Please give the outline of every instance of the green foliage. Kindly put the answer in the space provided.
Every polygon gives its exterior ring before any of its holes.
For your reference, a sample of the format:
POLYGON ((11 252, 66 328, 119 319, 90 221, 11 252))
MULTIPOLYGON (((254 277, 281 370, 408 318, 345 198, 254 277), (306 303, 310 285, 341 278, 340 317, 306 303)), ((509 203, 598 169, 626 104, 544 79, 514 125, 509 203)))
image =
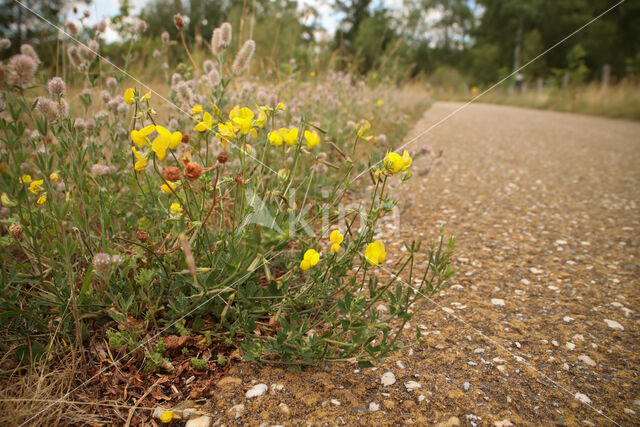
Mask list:
POLYGON ((191 358, 191 364, 193 368, 197 370, 204 371, 207 369, 208 363, 206 360, 195 358, 191 358))

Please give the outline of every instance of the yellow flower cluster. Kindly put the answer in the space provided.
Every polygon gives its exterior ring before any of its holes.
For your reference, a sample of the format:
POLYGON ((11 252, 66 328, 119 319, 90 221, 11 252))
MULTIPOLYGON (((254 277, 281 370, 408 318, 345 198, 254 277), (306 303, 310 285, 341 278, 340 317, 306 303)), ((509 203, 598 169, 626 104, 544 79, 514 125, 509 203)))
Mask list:
MULTIPOLYGON (((297 128, 280 128, 269 133, 268 138, 271 143, 276 147, 282 146, 283 142, 290 146, 295 146, 298 141, 298 135, 299 133, 297 128)), ((304 138, 308 149, 313 149, 319 144, 320 138, 316 130, 306 130, 304 133, 304 138)))
POLYGON ((386 257, 385 246, 380 240, 376 240, 368 244, 365 250, 365 257, 369 264, 373 266, 379 266, 385 261, 386 257))
MULTIPOLYGON (((27 174, 19 177, 18 181, 23 184, 28 185, 28 190, 33 194, 39 196, 36 202, 39 205, 43 205, 47 201, 46 193, 43 193, 42 185, 44 184, 44 179, 33 180, 31 176, 27 174)), ((16 206, 16 204, 9 199, 5 192, 2 196, 2 204, 8 207, 16 206)), ((52 173, 50 177, 53 181, 58 181, 58 174, 52 173)))
POLYGON ((300 268, 304 271, 308 271, 311 267, 316 265, 319 261, 320 255, 317 251, 313 249, 308 249, 304 254, 303 259, 300 263, 300 268))
POLYGON ((336 229, 337 230, 333 230, 330 234, 330 240, 332 244, 330 251, 333 253, 337 253, 340 249, 340 244, 344 241, 344 237, 340 231, 336 229))
POLYGON ((130 136, 135 145, 131 149, 137 160, 133 166, 136 171, 144 171, 148 165, 151 152, 154 152, 160 161, 165 159, 167 149, 174 150, 178 147, 182 140, 182 133, 178 131, 172 133, 163 126, 155 125, 150 125, 138 130, 132 130, 130 136), (149 135, 154 132, 158 133, 153 142, 150 142, 149 135), (144 152, 137 151, 149 148, 151 149, 144 152))
POLYGON ((402 157, 398 154, 393 152, 388 152, 385 157, 383 162, 384 172, 385 174, 390 175, 396 174, 400 172, 407 171, 411 164, 412 160, 407 150, 404 150, 402 157))
MULTIPOLYGON (((228 121, 223 121, 219 109, 213 104, 214 111, 220 120, 217 124, 217 131, 215 135, 220 141, 223 148, 226 148, 227 143, 237 138, 238 135, 247 135, 251 134, 253 137, 257 137, 257 132, 256 128, 263 128, 266 122, 267 118, 268 107, 262 106, 263 107, 256 106, 258 113, 257 119, 255 113, 249 108, 236 105, 230 112, 228 121)), ((210 113, 205 112, 201 121, 193 129, 198 132, 205 132, 213 130, 214 124, 214 118, 210 113)), ((199 114, 202 110, 202 106, 194 106, 192 109, 192 114, 199 114)))

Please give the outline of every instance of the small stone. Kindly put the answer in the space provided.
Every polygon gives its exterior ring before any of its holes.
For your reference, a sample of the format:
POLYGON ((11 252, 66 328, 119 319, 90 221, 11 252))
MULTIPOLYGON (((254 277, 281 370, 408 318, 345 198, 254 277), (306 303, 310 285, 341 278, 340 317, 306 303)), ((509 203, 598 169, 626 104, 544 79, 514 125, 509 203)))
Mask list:
POLYGON ((581 354, 583 355, 578 356, 578 360, 590 366, 596 366, 596 362, 587 355, 581 354))
POLYGON ((623 411, 627 414, 631 415, 635 415, 636 413, 635 411, 629 408, 624 408, 623 411))
POLYGON ((241 417, 245 409, 245 405, 243 404, 239 404, 232 407, 227 411, 230 413, 234 413, 235 411, 235 418, 237 419, 241 417))
POLYGON ((621 324, 616 321, 608 319, 604 319, 604 323, 605 321, 609 327, 613 329, 623 331, 624 329, 624 328, 621 324))
POLYGON ((288 417, 288 415, 289 417, 291 412, 289 406, 284 403, 280 403, 278 406, 280 410, 283 414, 284 415, 288 417))
POLYGON ((421 388, 422 387, 421 384, 415 381, 409 381, 405 383, 405 386, 408 392, 411 392, 421 388))
POLYGON ((455 416, 451 416, 446 422, 439 423, 437 427, 456 427, 461 425, 459 418, 455 416))
POLYGON ((575 319, 569 316, 564 316, 563 319, 563 321, 568 323, 574 320, 575 319))
POLYGON ((383 406, 388 410, 392 410, 395 408, 395 404, 393 401, 389 400, 384 400, 383 402, 383 406))
POLYGON ((586 404, 591 404, 592 402, 590 398, 586 395, 582 393, 576 393, 574 397, 578 400, 586 404))
POLYGON ((554 244, 558 246, 561 245, 566 245, 567 243, 567 241, 559 239, 554 242, 554 244))
POLYGON ((494 427, 511 427, 513 426, 512 422, 508 419, 504 419, 506 420, 499 421, 495 421, 494 423, 494 427))
POLYGON ((524 278, 520 280, 520 284, 521 283, 526 286, 530 285, 530 281, 526 279, 524 279, 524 278))
POLYGON ((463 384, 463 388, 465 392, 469 390, 470 386, 470 383, 468 382, 464 382, 463 384))
POLYGON ((335 406, 341 406, 341 402, 336 399, 331 399, 331 404, 333 404, 335 406))
POLYGON ((209 427, 211 423, 211 418, 208 416, 199 416, 201 417, 194 418, 189 420, 185 425, 185 427, 209 427))
POLYGON ((379 410, 380 409, 380 405, 379 404, 374 402, 370 402, 369 407, 369 411, 374 412, 379 410))
POLYGON ((263 395, 267 392, 268 388, 269 387, 265 384, 258 384, 249 389, 245 394, 246 398, 251 398, 258 397, 263 395))
POLYGON ((409 411, 415 407, 415 402, 414 402, 410 400, 404 400, 402 404, 403 409, 404 409, 407 411, 409 411))
POLYGON ((556 340, 552 340, 551 342, 553 346, 558 347, 559 345, 559 344, 556 340))
POLYGON ((536 275, 544 273, 543 272, 543 270, 538 269, 534 267, 530 268, 529 270, 532 274, 536 274, 536 275))
POLYGON ((504 307, 505 306, 505 302, 504 299, 494 298, 492 300, 491 298, 491 303, 496 306, 504 307))
POLYGON ((498 365, 497 368, 500 372, 504 372, 506 368, 505 367, 504 365, 498 365))
POLYGON ((271 387, 271 392, 274 393, 280 392, 286 387, 282 384, 272 384, 271 387))
POLYGON ((454 310, 450 308, 446 307, 442 307, 442 310, 449 314, 454 314, 454 310))
POLYGON ((242 380, 240 378, 229 376, 225 376, 220 379, 216 384, 217 387, 222 388, 227 388, 239 386, 242 384, 242 380))
POLYGON ((405 366, 402 361, 398 360, 396 363, 397 366, 401 369, 405 369, 405 366))
POLYGON ((564 345, 570 350, 574 350, 575 348, 575 344, 570 342, 568 342, 564 345))
POLYGON ((580 334, 575 334, 572 338, 572 339, 577 341, 578 340, 585 342, 584 341, 584 336, 580 334))
POLYGON ((396 381, 395 375, 391 372, 387 372, 382 375, 381 380, 381 384, 386 387, 387 386, 393 385, 396 381))
POLYGON ((485 352, 486 351, 482 348, 476 348, 475 350, 474 348, 474 353, 477 354, 481 354, 485 352))

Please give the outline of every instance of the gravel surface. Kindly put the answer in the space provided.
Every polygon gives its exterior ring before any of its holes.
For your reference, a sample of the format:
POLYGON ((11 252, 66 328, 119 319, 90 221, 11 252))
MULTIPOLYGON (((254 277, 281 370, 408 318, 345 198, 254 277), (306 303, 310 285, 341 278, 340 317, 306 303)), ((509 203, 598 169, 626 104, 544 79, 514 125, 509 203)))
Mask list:
MULTIPOLYGON (((387 264, 390 269, 400 254, 402 240, 433 240, 441 228, 457 237, 456 264, 460 269, 449 287, 411 321, 426 334, 427 345, 398 353, 374 369, 361 370, 347 364, 294 371, 271 367, 260 368, 244 363, 233 367, 227 375, 242 380, 241 385, 220 387, 207 408, 226 424, 271 425, 277 424, 382 425, 412 424, 473 425, 577 425, 638 424, 640 419, 640 262, 638 250, 640 225, 640 123, 594 117, 474 103, 407 146, 412 153, 428 145, 435 150, 444 149, 444 162, 426 175, 427 166, 419 157, 414 159, 414 177, 395 189, 400 204, 399 223, 389 218, 380 230, 389 254, 387 264), (267 394, 249 399, 244 394, 259 383, 269 386, 267 394)), ((458 108, 462 104, 436 103, 416 126, 408 140, 458 108)))

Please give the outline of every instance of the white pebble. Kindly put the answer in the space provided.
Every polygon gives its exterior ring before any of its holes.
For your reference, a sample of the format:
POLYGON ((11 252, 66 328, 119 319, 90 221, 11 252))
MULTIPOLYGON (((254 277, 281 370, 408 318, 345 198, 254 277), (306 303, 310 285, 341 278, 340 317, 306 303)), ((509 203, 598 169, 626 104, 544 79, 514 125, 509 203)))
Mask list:
POLYGON ((391 372, 387 372, 382 375, 381 380, 381 384, 384 386, 388 386, 393 385, 396 381, 395 375, 391 372))
POLYGON ((624 330, 624 328, 621 324, 616 321, 608 319, 604 319, 604 320, 610 328, 622 331, 624 330))
POLYGON ((578 360, 590 366, 596 366, 596 362, 587 355, 581 354, 583 355, 578 356, 578 360))
POLYGON ((372 402, 369 405, 369 411, 370 411, 374 412, 379 410, 380 409, 380 405, 378 403, 372 402))
POLYGON ((245 396, 247 397, 245 398, 251 398, 258 397, 263 395, 267 392, 268 388, 269 387, 265 384, 257 384, 246 392, 245 396))
POLYGON ((591 404, 592 402, 590 398, 586 395, 582 393, 576 393, 574 397, 578 400, 586 404, 591 404))
POLYGON ((570 342, 568 342, 564 345, 566 345, 567 349, 572 350, 576 349, 575 348, 575 344, 570 342))
POLYGON ((341 402, 336 399, 331 399, 331 403, 336 406, 340 406, 341 404, 341 402))
POLYGON ((505 302, 504 299, 494 298, 490 300, 493 305, 500 306, 505 306, 505 302))
POLYGON ((422 387, 420 383, 413 381, 407 381, 409 382, 405 383, 405 386, 408 392, 411 392, 421 388, 422 387))

